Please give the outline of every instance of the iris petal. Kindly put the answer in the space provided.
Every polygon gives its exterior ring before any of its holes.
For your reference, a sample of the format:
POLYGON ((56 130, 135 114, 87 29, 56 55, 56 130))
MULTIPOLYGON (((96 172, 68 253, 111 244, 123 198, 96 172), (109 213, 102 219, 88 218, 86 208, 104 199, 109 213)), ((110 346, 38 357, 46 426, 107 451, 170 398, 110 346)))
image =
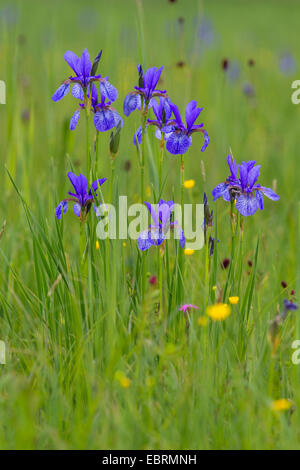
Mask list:
POLYGON ((245 194, 240 195, 237 200, 236 205, 237 210, 244 216, 249 216, 254 214, 257 210, 259 206, 257 198, 252 195, 251 193, 244 195, 245 194))
POLYGON ((61 201, 56 208, 55 211, 56 216, 57 220, 60 220, 62 216, 62 214, 65 214, 68 208, 68 202, 66 201, 61 201))
POLYGON ((94 123, 97 130, 101 132, 104 132, 111 129, 115 126, 115 118, 114 114, 111 110, 107 109, 99 109, 95 114, 94 119, 94 123))
POLYGON ((60 100, 65 97, 68 93, 70 88, 70 84, 68 83, 63 83, 55 92, 52 97, 52 100, 56 102, 60 100))
POLYGON ((74 114, 72 116, 70 122, 70 130, 74 130, 76 128, 80 115, 80 110, 76 110, 74 114))
POLYGON ((172 154, 177 155, 186 153, 190 145, 190 140, 188 136, 185 133, 181 132, 173 132, 169 137, 167 141, 166 147, 168 151, 172 154))
POLYGON ((114 101, 118 98, 118 93, 117 89, 106 80, 101 82, 100 83, 100 92, 109 100, 113 102, 114 101))

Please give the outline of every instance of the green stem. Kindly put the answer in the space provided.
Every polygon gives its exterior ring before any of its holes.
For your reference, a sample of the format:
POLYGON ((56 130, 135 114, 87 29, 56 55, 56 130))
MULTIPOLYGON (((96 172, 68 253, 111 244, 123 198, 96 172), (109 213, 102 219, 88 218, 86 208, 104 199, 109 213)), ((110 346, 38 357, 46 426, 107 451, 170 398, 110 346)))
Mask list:
POLYGON ((88 180, 90 177, 90 163, 89 146, 89 116, 87 112, 86 115, 86 160, 87 176, 88 180))
MULTIPOLYGON (((179 291, 178 299, 179 303, 181 303, 184 286, 184 254, 183 250, 179 247, 179 267, 178 288, 178 293, 179 291)), ((181 195, 181 200, 182 220, 182 228, 184 231, 184 155, 181 155, 180 173, 181 195)))
MULTIPOLYGON (((145 130, 148 111, 148 107, 149 103, 145 102, 145 108, 142 112, 142 147, 140 164, 141 180, 141 203, 143 203, 145 199, 145 185, 144 176, 145 168, 145 130)), ((145 296, 146 282, 146 254, 142 252, 142 269, 141 290, 142 308, 144 305, 145 296)))
POLYGON ((97 178, 99 173, 98 162, 98 144, 99 132, 100 131, 96 130, 95 139, 94 144, 95 144, 94 148, 95 152, 95 170, 96 176, 97 178))

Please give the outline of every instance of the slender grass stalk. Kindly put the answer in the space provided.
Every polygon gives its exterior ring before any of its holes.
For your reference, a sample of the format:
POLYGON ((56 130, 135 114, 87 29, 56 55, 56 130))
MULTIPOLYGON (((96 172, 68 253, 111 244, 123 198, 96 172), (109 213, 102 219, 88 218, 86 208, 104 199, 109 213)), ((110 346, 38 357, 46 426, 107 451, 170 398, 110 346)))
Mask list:
MULTIPOLYGON (((145 102, 145 108, 142 112, 142 143, 140 163, 140 168, 141 190, 141 203, 143 203, 145 199, 145 131, 148 111, 148 107, 149 103, 145 102)), ((142 308, 144 308, 145 293, 146 287, 146 254, 142 252, 142 259, 141 292, 142 308)))

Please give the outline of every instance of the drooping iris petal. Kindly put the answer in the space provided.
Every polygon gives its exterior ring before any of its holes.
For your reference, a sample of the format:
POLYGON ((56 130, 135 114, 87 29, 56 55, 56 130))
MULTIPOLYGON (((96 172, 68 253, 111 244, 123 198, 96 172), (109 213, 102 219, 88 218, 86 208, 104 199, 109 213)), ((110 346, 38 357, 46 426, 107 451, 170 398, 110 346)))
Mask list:
POLYGON ((179 225, 174 225, 175 237, 179 239, 181 248, 184 248, 185 244, 185 236, 182 227, 179 225))
POLYGON ((257 200, 259 209, 262 211, 264 207, 264 203, 263 196, 261 192, 262 191, 256 191, 255 196, 257 200))
POLYGON ((212 193, 214 200, 215 201, 222 196, 223 196, 223 193, 227 192, 229 188, 229 185, 225 183, 220 183, 213 189, 212 193))
POLYGON ((115 117, 113 112, 109 109, 99 109, 95 114, 94 119, 94 123, 97 130, 101 132, 104 132, 111 129, 115 126, 115 117))
POLYGON ((65 55, 64 53, 64 58, 65 60, 75 73, 78 77, 80 74, 80 60, 76 54, 74 52, 70 51, 66 51, 65 55))
POLYGON ((254 214, 257 210, 259 206, 257 198, 249 193, 250 194, 245 194, 240 195, 237 199, 236 206, 237 210, 244 216, 249 216, 254 214))
POLYGON ((61 201, 56 208, 55 211, 56 216, 57 220, 60 220, 62 216, 62 214, 65 214, 68 208, 68 202, 66 201, 61 201))
POLYGON ((109 100, 113 102, 114 101, 118 98, 118 93, 117 89, 106 80, 100 82, 100 92, 109 100))
POLYGON ((201 153, 202 152, 206 149, 208 145, 210 140, 208 135, 206 131, 205 130, 203 131, 204 135, 204 143, 201 149, 201 153))
POLYGON ((74 97, 82 101, 83 101, 84 97, 84 94, 81 86, 77 83, 75 83, 72 88, 72 93, 73 97, 74 97))
POLYGON ((280 199, 280 195, 279 197, 272 189, 264 187, 261 187, 261 189, 264 195, 268 197, 270 199, 276 201, 280 199))
POLYGON ((137 243, 138 241, 138 246, 141 251, 144 251, 148 249, 156 243, 151 239, 151 234, 148 228, 145 231, 141 232, 141 233, 138 238, 137 243))
POLYGON ((173 132, 169 137, 167 141, 166 147, 168 151, 172 154, 177 155, 186 153, 190 145, 190 142, 189 137, 183 132, 179 131, 177 132, 173 132))
POLYGON ((76 110, 74 114, 72 116, 70 122, 70 130, 74 130, 76 128, 80 115, 80 110, 76 110))
MULTIPOLYGON (((135 134, 134 135, 133 139, 133 143, 136 147, 138 141, 139 146, 140 145, 142 144, 142 126, 140 126, 137 130, 135 134)), ((147 127, 145 127, 144 135, 146 135, 147 129, 147 127)))
POLYGON ((81 207, 79 203, 75 203, 73 207, 73 211, 76 216, 79 217, 80 217, 81 211, 81 207))
POLYGON ((63 83, 55 92, 52 97, 52 100, 56 102, 60 100, 65 97, 68 93, 70 88, 70 84, 68 83, 63 83))
POLYGON ((125 97, 123 107, 123 111, 126 116, 128 116, 135 110, 136 110, 141 103, 141 101, 140 96, 134 93, 135 94, 131 93, 125 97))
POLYGON ((114 116, 115 122, 115 128, 116 126, 117 128, 119 121, 122 128, 124 126, 124 122, 122 118, 116 110, 113 109, 111 110, 114 116))

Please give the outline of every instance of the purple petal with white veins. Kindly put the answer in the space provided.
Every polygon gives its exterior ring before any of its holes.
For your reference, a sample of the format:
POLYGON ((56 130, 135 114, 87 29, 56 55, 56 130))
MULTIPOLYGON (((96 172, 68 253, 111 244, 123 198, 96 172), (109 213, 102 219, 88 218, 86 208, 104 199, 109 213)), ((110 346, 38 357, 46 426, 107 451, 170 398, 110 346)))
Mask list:
POLYGON ((187 152, 187 151, 190 146, 190 141, 186 134, 182 132, 173 132, 169 137, 167 141, 166 147, 168 151, 172 154, 177 155, 181 155, 187 152))
POLYGON ((84 97, 84 94, 81 85, 80 85, 77 83, 75 83, 72 88, 72 93, 73 97, 82 101, 83 101, 84 97))
POLYGON ((261 192, 262 191, 256 191, 255 195, 257 200, 259 209, 262 211, 264 207, 264 203, 263 196, 261 192))
POLYGON ((151 234, 149 231, 149 229, 148 229, 140 233, 137 242, 138 242, 138 246, 141 251, 144 251, 148 249, 156 243, 151 239, 151 234))
POLYGON ((74 114, 72 116, 70 122, 70 130, 74 130, 76 128, 80 115, 80 110, 76 110, 74 114))
POLYGON ((76 216, 79 217, 80 217, 81 213, 81 207, 79 203, 75 203, 73 207, 73 211, 76 216))
POLYGON ((125 97, 123 107, 123 111, 126 116, 128 116, 135 110, 140 106, 141 102, 140 96, 139 95, 130 93, 125 97))
POLYGON ((229 186, 228 184, 224 183, 220 183, 213 189, 212 193, 214 200, 215 201, 222 196, 223 196, 223 194, 228 192, 229 186))
POLYGON ((100 82, 100 92, 109 100, 113 102, 114 101, 118 98, 118 93, 117 89, 106 80, 100 82))
POLYGON ((244 194, 240 195, 237 199, 236 206, 237 210, 244 216, 250 216, 254 214, 257 210, 259 206, 257 198, 250 193, 245 195, 244 194))
POLYGON ((204 143, 201 149, 201 152, 205 151, 205 150, 207 147, 210 141, 209 137, 206 131, 203 132, 204 136, 204 143))
POLYGON ((114 114, 111 110, 107 109, 100 109, 95 113, 94 120, 94 124, 97 130, 101 132, 104 132, 111 129, 115 126, 115 118, 114 114))
POLYGON ((280 195, 279 197, 272 189, 264 187, 261 187, 261 189, 264 195, 270 199, 276 201, 280 199, 280 195))
POLYGON ((65 214, 68 208, 68 202, 64 200, 59 203, 55 210, 55 212, 57 220, 60 220, 62 216, 62 214, 65 214))
POLYGON ((65 97, 68 93, 70 88, 70 84, 68 83, 63 83, 55 92, 52 97, 52 100, 56 102, 60 100, 65 97))

